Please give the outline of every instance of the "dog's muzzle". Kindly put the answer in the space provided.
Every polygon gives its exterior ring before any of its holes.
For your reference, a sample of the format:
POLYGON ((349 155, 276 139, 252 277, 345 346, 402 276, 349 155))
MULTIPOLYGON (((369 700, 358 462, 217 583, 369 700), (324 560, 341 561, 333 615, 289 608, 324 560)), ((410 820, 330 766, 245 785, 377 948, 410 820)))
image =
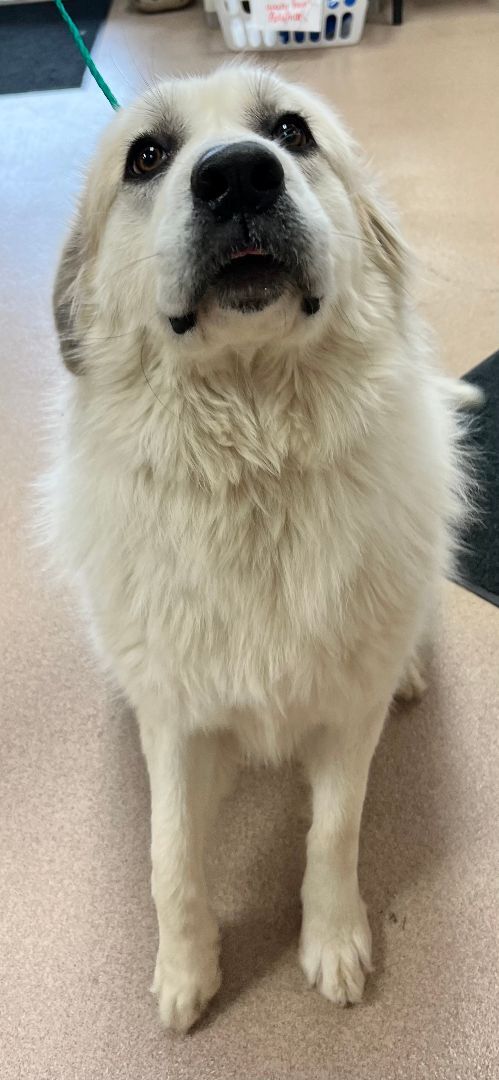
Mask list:
POLYGON ((246 312, 261 310, 277 299, 288 286, 298 288, 302 294, 302 309, 306 315, 314 315, 320 307, 320 298, 311 294, 306 272, 301 266, 299 247, 304 246, 296 226, 294 247, 292 240, 295 211, 286 192, 284 168, 271 149, 255 141, 248 140, 211 148, 202 155, 192 170, 191 181, 195 259, 192 287, 193 306, 189 311, 169 318, 174 333, 183 334, 195 327, 197 305, 204 294, 211 290, 220 307, 246 312))

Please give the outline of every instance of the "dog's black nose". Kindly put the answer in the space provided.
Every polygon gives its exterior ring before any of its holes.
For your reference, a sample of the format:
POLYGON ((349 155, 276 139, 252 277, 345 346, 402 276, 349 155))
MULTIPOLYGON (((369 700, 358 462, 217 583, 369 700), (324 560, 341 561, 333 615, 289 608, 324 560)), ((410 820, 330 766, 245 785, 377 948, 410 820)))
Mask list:
POLYGON ((195 202, 202 204, 209 209, 217 221, 225 221, 241 213, 257 214, 268 210, 274 205, 284 188, 284 173, 281 163, 271 150, 253 141, 246 141, 212 148, 201 156, 191 173, 191 188, 195 202))

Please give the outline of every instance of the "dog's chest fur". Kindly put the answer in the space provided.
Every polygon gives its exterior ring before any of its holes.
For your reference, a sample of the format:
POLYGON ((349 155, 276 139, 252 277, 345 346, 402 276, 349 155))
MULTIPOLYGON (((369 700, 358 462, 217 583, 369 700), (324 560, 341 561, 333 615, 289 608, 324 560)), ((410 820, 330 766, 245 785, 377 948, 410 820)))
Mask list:
MULTIPOLYGON (((377 526, 367 451, 350 452, 343 446, 340 413, 329 375, 269 365, 266 370, 183 378, 156 398, 143 382, 122 384, 105 403, 90 386, 76 409, 71 431, 83 475, 76 485, 80 502, 73 515, 81 521, 81 558, 93 597, 101 597, 96 623, 105 647, 126 666, 129 686, 132 668, 137 684, 175 683, 193 715, 198 698, 205 712, 209 700, 227 705, 267 707, 283 696, 306 700, 312 693, 322 664, 330 667, 345 645, 345 597, 358 570, 361 550, 367 541, 366 517, 374 534, 377 526)), ((355 398, 352 394, 349 439, 355 434, 355 398)))

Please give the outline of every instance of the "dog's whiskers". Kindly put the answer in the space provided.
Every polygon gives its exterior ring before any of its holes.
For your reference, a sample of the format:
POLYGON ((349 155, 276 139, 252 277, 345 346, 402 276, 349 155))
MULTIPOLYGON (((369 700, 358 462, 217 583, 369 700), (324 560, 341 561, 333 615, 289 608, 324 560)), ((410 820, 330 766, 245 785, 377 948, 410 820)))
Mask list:
POLYGON ((140 353, 140 362, 141 368, 145 381, 147 384, 153 395, 161 406, 173 416, 173 412, 169 406, 161 399, 154 389, 146 372, 144 364, 144 357, 145 343, 143 339, 141 344, 140 353))
MULTIPOLYGON (((139 325, 120 333, 107 335, 100 337, 84 337, 81 347, 81 352, 89 346, 94 346, 103 345, 107 343, 125 338, 139 333, 144 330, 144 325, 139 325)), ((73 339, 71 333, 66 335, 60 334, 60 341, 71 343, 73 339)), ((149 319, 149 323, 162 317, 160 312, 156 311, 149 319)))
POLYGON ((147 255, 139 257, 122 266, 109 276, 108 280, 111 280, 126 271, 127 271, 144 262, 161 256, 162 252, 157 251, 147 255))

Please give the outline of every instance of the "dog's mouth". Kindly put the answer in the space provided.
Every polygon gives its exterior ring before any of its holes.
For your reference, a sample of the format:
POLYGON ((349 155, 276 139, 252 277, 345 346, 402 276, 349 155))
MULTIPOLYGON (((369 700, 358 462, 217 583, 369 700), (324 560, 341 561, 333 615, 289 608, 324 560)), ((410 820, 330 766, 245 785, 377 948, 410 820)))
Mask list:
POLYGON ((258 247, 246 247, 231 252, 216 274, 211 284, 211 288, 219 305, 225 308, 234 308, 240 311, 251 311, 260 310, 278 298, 289 281, 289 277, 282 262, 264 248, 258 247))
POLYGON ((279 300, 286 291, 298 293, 302 298, 302 310, 306 316, 315 314, 319 310, 320 300, 308 284, 308 274, 295 253, 288 251, 281 235, 275 244, 266 243, 265 238, 247 236, 235 241, 222 252, 208 252, 193 295, 194 305, 187 314, 177 317, 168 317, 174 333, 182 335, 196 326, 200 303, 214 304, 219 308, 244 314, 258 312, 279 300))

